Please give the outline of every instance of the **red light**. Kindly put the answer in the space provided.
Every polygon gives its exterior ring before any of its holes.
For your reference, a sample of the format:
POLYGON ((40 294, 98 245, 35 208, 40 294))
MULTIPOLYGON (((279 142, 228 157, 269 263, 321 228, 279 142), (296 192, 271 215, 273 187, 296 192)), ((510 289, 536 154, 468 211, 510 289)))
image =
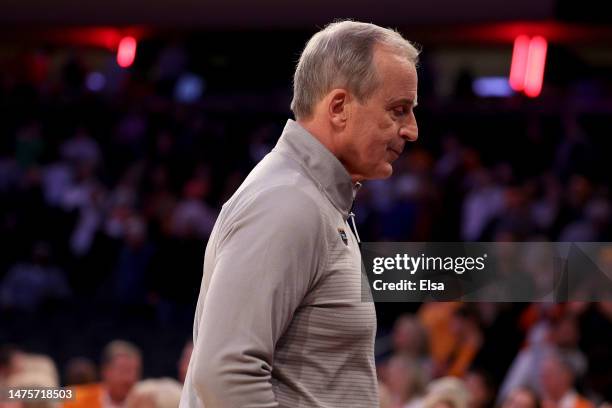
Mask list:
POLYGON ((547 49, 547 43, 546 39, 540 36, 532 38, 529 45, 529 53, 527 61, 527 65, 524 86, 525 94, 530 97, 536 97, 540 94, 542 87, 547 49))
POLYGON ((527 35, 521 35, 515 38, 514 43, 511 66, 509 81, 511 88, 516 91, 521 91, 524 89, 525 77, 528 60, 530 41, 527 35))
POLYGON ((137 43, 134 37, 128 36, 122 38, 119 44, 117 54, 117 61, 118 65, 124 68, 131 66, 134 61, 136 52, 137 43))
POLYGON ((528 36, 524 35, 520 35, 515 39, 514 43, 509 82, 512 89, 516 91, 523 91, 529 97, 537 97, 540 93, 542 88, 547 49, 547 42, 545 38, 541 36, 535 36, 530 40, 528 36))

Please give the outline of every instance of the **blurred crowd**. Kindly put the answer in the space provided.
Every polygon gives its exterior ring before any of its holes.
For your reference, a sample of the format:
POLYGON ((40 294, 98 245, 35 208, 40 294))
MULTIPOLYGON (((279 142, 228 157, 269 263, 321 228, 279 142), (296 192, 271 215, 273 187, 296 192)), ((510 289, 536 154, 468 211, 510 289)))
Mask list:
POLYGON ((193 346, 191 342, 187 343, 177 364, 174 378, 167 377, 142 379, 142 355, 140 349, 132 343, 122 340, 114 340, 105 346, 100 357, 99 367, 93 360, 82 357, 75 357, 67 362, 62 373, 62 381, 55 362, 48 355, 27 353, 13 346, 3 346, 0 350, 0 387, 8 387, 16 390, 29 388, 58 387, 63 386, 72 391, 59 401, 9 401, 4 397, 0 404, 4 408, 26 408, 30 407, 43 408, 108 408, 112 407, 141 408, 177 408, 179 403, 181 392, 193 346))
MULTIPOLYGON (((152 352, 156 334, 176 330, 173 351, 188 337, 199 290, 205 244, 220 209, 255 164, 273 147, 289 114, 286 96, 262 95, 261 104, 270 104, 269 112, 245 113, 241 96, 228 97, 217 91, 194 98, 179 98, 177 88, 188 68, 188 55, 172 45, 150 60, 152 67, 121 70, 111 64, 92 78, 92 63, 69 53, 58 56, 47 50, 27 52, 15 64, 0 70, 0 247, 0 343, 17 343, 1 351, 0 384, 83 385, 80 395, 113 400, 105 406, 175 407, 182 377, 140 381, 142 366, 169 351, 152 352), (134 344, 118 341, 101 348, 99 333, 109 340, 122 334, 113 324, 118 320, 146 322, 146 332, 134 344), (85 333, 93 333, 78 352, 68 349, 85 333), (60 378, 54 360, 64 367, 60 378)), ((425 90, 417 112, 421 140, 407 147, 390 180, 366 182, 354 206, 361 237, 366 241, 612 241, 611 171, 606 154, 610 142, 599 137, 612 127, 608 118, 594 120, 575 108, 538 114, 520 109, 508 113, 505 102, 479 101, 475 95, 459 90, 451 101, 439 102, 425 90), (503 107, 504 114, 491 115, 503 107)), ((417 305, 410 315, 394 309, 394 315, 381 320, 377 351, 382 407, 471 408, 585 408, 612 400, 612 354, 612 305, 608 303, 465 304, 446 302, 417 305)), ((173 375, 167 365, 152 372, 173 375)), ((515 95, 513 104, 528 103, 515 95)))
MULTIPOLYGON (((612 384, 610 372, 612 332, 612 302, 589 303, 575 302, 561 304, 537 303, 518 309, 511 304, 489 303, 436 302, 421 305, 416 313, 407 313, 398 317, 389 335, 377 340, 377 372, 379 380, 380 407, 387 408, 581 408, 610 407, 612 384)), ((114 340, 106 345, 98 359, 75 356, 66 361, 60 374, 53 359, 47 355, 27 352, 16 346, 6 345, 0 347, 0 386, 16 389, 64 386, 74 390, 74 398, 60 403, 56 401, 0 403, 1 408, 36 408, 164 408, 177 407, 193 346, 192 341, 186 341, 171 377, 143 379, 143 356, 138 346, 123 340, 114 340)))
POLYGON ((612 340, 612 302, 590 303, 583 302, 526 304, 521 307, 508 303, 484 303, 435 302, 421 305, 416 313, 402 314, 395 322, 392 330, 388 335, 377 340, 377 366, 381 387, 381 407, 470 408, 583 408, 608 405, 612 399, 612 377, 610 369, 612 354, 608 346, 612 340))

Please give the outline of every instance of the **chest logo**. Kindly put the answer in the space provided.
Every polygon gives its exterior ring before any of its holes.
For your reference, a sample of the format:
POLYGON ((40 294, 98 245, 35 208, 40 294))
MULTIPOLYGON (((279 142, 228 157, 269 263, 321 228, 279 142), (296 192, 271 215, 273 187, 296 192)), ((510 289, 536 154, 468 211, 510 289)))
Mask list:
POLYGON ((348 246, 348 238, 346 233, 344 229, 342 228, 338 228, 338 232, 340 236, 340 237, 345 245, 348 246))

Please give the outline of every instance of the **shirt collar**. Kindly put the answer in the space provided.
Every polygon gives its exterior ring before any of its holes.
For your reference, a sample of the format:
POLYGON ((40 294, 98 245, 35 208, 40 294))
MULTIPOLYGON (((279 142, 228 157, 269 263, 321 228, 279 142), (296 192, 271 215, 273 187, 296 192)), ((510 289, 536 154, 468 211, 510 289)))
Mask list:
POLYGON ((316 138, 294 120, 289 119, 274 150, 288 155, 298 162, 336 208, 347 218, 353 202, 355 195, 361 184, 352 182, 350 174, 338 159, 316 138))

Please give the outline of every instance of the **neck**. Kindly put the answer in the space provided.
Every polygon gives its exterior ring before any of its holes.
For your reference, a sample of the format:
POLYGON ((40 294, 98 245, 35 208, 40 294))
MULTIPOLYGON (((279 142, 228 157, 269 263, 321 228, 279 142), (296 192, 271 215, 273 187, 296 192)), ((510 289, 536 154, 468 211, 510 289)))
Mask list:
MULTIPOLYGON (((339 152, 340 150, 337 145, 335 135, 332 129, 313 118, 308 120, 296 120, 297 123, 305 129, 319 141, 324 146, 346 167, 339 152)), ((347 170, 350 174, 352 183, 362 182, 365 179, 361 175, 353 173, 347 168, 347 170)))

